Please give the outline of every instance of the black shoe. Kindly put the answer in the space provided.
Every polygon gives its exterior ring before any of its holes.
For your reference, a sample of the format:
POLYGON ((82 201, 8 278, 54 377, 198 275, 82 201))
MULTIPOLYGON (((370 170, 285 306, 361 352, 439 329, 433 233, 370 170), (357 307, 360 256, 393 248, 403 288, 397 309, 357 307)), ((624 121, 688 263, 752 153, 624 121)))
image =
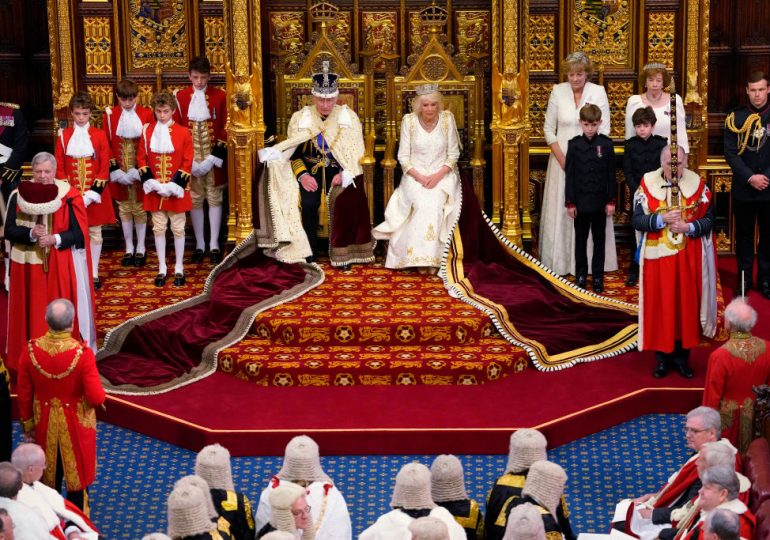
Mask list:
POLYGON ((675 369, 683 378, 690 379, 694 377, 694 374, 691 368, 686 364, 675 363, 675 369))
POLYGON ((313 263, 316 261, 315 256, 311 256, 313 255, 306 257, 306 262, 309 264, 313 263))
POLYGON ((761 295, 767 299, 770 299, 770 282, 763 282, 761 283, 760 284, 760 291, 761 295))
POLYGON ((126 252, 123 256, 121 260, 121 266, 126 267, 135 265, 134 264, 134 253, 130 253, 126 252))
POLYGON ((95 277, 93 278, 93 282, 94 290, 96 291, 100 290, 102 287, 102 283, 99 278, 100 277, 95 277))
POLYGON ((161 287, 165 286, 167 278, 166 274, 158 274, 155 279, 153 284, 157 287, 161 287))
POLYGON ((195 249, 191 257, 191 263, 198 264, 202 262, 204 258, 204 251, 201 249, 195 249))
POLYGON ((666 376, 668 372, 667 366, 665 362, 658 362, 656 366, 653 371, 653 377, 658 379, 666 376))
POLYGON ((351 269, 352 265, 349 263, 340 267, 342 271, 347 271, 351 269))
POLYGON ((184 274, 180 273, 175 273, 173 283, 173 285, 179 287, 184 286, 186 282, 184 274))
POLYGON ((576 279, 576 286, 583 289, 586 289, 587 283, 587 276, 585 275, 578 275, 576 279))
POLYGON ((593 291, 596 293, 602 293, 604 289, 603 282, 603 278, 594 278, 593 283, 593 291))
POLYGON ((145 253, 136 253, 133 258, 134 266, 137 267, 144 267, 146 263, 146 257, 145 253))
POLYGON ((626 285, 627 286, 632 287, 637 285, 638 281, 638 275, 636 274, 629 274, 625 283, 626 285))
POLYGON ((222 261, 223 257, 221 251, 218 249, 212 249, 210 252, 210 262, 213 264, 218 264, 222 261))

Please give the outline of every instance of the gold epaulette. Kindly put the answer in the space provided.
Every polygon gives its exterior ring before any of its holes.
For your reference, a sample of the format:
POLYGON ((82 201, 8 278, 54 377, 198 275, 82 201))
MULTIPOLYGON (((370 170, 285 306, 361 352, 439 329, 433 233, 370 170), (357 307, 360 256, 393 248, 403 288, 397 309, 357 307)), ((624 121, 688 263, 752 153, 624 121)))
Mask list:
POLYGON ((2 106, 10 108, 16 110, 20 109, 20 105, 16 104, 17 103, 5 102, 0 102, 0 106, 2 106))

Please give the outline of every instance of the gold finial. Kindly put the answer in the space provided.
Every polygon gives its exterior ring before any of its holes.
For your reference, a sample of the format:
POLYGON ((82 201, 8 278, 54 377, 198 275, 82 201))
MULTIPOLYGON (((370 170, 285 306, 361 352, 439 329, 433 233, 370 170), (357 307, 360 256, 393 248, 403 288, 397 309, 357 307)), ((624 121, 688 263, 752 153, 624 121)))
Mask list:
POLYGON ((324 23, 328 23, 334 21, 338 18, 339 9, 336 5, 324 0, 311 6, 310 12, 313 20, 324 23))

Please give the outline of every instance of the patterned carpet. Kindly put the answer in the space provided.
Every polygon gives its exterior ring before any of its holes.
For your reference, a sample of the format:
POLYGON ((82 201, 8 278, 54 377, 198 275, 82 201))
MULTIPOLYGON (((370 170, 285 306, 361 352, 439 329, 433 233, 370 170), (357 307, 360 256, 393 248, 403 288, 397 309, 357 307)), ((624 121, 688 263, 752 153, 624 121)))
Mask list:
MULTIPOLYGON (((570 508, 573 527, 576 532, 605 532, 616 501, 625 496, 647 493, 659 487, 668 475, 687 458, 681 430, 683 419, 682 415, 654 415, 642 417, 549 451, 549 458, 563 466, 569 475, 566 495, 570 508)), ((148 532, 166 530, 165 499, 176 479, 194 471, 194 453, 105 423, 99 423, 99 470, 96 483, 91 487, 92 517, 108 540, 136 540, 148 532)), ((342 456, 322 457, 322 465, 346 497, 353 521, 354 535, 358 534, 388 509, 394 478, 400 466, 411 461, 419 461, 429 466, 435 456, 342 456)), ((467 492, 483 506, 488 489, 503 470, 507 455, 459 455, 464 465, 467 492)), ((270 477, 280 468, 281 457, 244 457, 232 459, 235 484, 255 502, 270 477)), ((507 453, 507 448, 491 449, 507 453)))

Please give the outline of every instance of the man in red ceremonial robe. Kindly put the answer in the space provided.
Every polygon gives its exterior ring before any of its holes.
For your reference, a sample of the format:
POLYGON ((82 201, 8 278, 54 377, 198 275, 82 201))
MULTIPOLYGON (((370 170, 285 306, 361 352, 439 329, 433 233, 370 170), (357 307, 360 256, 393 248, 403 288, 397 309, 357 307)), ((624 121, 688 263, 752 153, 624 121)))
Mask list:
POLYGON ((12 242, 11 257, 7 353, 7 367, 17 369, 19 357, 28 340, 45 334, 48 329, 43 316, 48 303, 57 298, 68 298, 77 306, 73 332, 92 348, 96 350, 96 334, 94 322, 93 294, 88 247, 88 237, 85 233, 88 226, 86 211, 80 193, 67 182, 55 180, 56 161, 50 153, 41 152, 32 159, 33 182, 22 182, 10 198, 5 229, 6 237, 12 242))
POLYGON ((753 424, 755 395, 752 389, 754 385, 770 384, 770 348, 766 340, 752 336, 751 331, 757 321, 757 313, 747 304, 745 297, 737 297, 726 307, 725 316, 727 326, 730 331, 730 340, 713 352, 709 357, 703 400, 704 405, 718 409, 722 417, 722 436, 729 439, 741 452, 745 452, 753 437, 753 424))
POLYGON ((138 85, 130 79, 123 79, 116 84, 116 95, 120 105, 107 107, 103 116, 103 125, 110 145, 112 156, 110 163, 110 189, 112 198, 117 201, 120 220, 126 248, 121 262, 122 266, 144 266, 146 262, 146 251, 145 244, 147 221, 147 214, 143 206, 144 193, 141 188, 140 177, 136 162, 137 147, 145 124, 153 123, 154 117, 151 110, 137 103, 138 85), (136 228, 136 244, 134 244, 133 233, 136 228))
POLYGON ((61 489, 62 477, 66 483, 67 499, 88 514, 86 488, 94 481, 96 470, 96 416, 94 408, 104 404, 105 393, 100 380, 93 351, 72 336, 75 311, 71 301, 59 298, 48 305, 45 316, 49 331, 41 337, 29 341, 19 361, 18 372, 18 400, 20 421, 27 440, 33 441, 44 449, 46 457, 46 467, 43 478, 45 484, 57 490, 61 489))
POLYGON ((655 350, 657 363, 652 375, 657 378, 664 377, 670 367, 674 367, 684 378, 691 378, 693 374, 689 366, 689 349, 698 345, 702 336, 713 337, 716 330, 716 276, 713 241, 711 233, 714 219, 711 204, 712 194, 698 174, 684 168, 684 153, 678 148, 677 182, 672 182, 671 147, 666 147, 661 154, 661 168, 646 174, 635 196, 632 223, 635 229, 643 233, 640 257, 641 275, 639 302, 639 350, 655 350))
POLYGON ((190 129, 194 148, 191 189, 192 207, 190 211, 196 243, 196 247, 191 260, 195 263, 200 263, 203 259, 205 250, 204 231, 204 201, 208 202, 210 261, 215 264, 221 262, 222 254, 218 244, 223 210, 223 193, 227 181, 225 163, 227 147, 227 136, 225 128, 227 123, 227 97, 224 91, 209 84, 211 68, 209 60, 203 55, 192 59, 189 63, 189 78, 192 85, 179 91, 175 94, 178 105, 174 114, 174 120, 190 129))
POLYGON ((153 96, 153 107, 157 121, 146 126, 137 153, 137 160, 143 189, 145 193, 144 208, 152 214, 153 230, 159 265, 159 270, 154 282, 159 288, 166 284, 167 269, 165 253, 166 241, 166 229, 169 222, 174 237, 175 253, 174 286, 181 286, 185 284, 183 261, 185 238, 185 212, 192 208, 190 192, 190 171, 193 160, 193 146, 190 130, 172 120, 176 104, 174 97, 169 91, 160 91, 153 96))
POLYGON ((719 441, 721 421, 719 414, 716 410, 702 406, 690 411, 687 415, 684 431, 687 447, 694 452, 681 468, 673 474, 657 493, 620 501, 616 507, 613 527, 632 535, 638 536, 643 526, 651 521, 656 524, 660 521, 657 514, 667 514, 659 518, 667 520, 672 510, 682 507, 695 496, 700 488, 697 466, 698 454, 705 443, 719 441))
POLYGON ((79 92, 72 97, 69 106, 75 125, 59 131, 55 147, 55 154, 57 162, 56 178, 68 182, 79 191, 87 208, 89 241, 94 285, 95 290, 101 289, 98 269, 102 246, 102 225, 116 223, 110 192, 106 189, 109 176, 111 151, 104 131, 90 126, 91 111, 95 108, 87 92, 79 92))

